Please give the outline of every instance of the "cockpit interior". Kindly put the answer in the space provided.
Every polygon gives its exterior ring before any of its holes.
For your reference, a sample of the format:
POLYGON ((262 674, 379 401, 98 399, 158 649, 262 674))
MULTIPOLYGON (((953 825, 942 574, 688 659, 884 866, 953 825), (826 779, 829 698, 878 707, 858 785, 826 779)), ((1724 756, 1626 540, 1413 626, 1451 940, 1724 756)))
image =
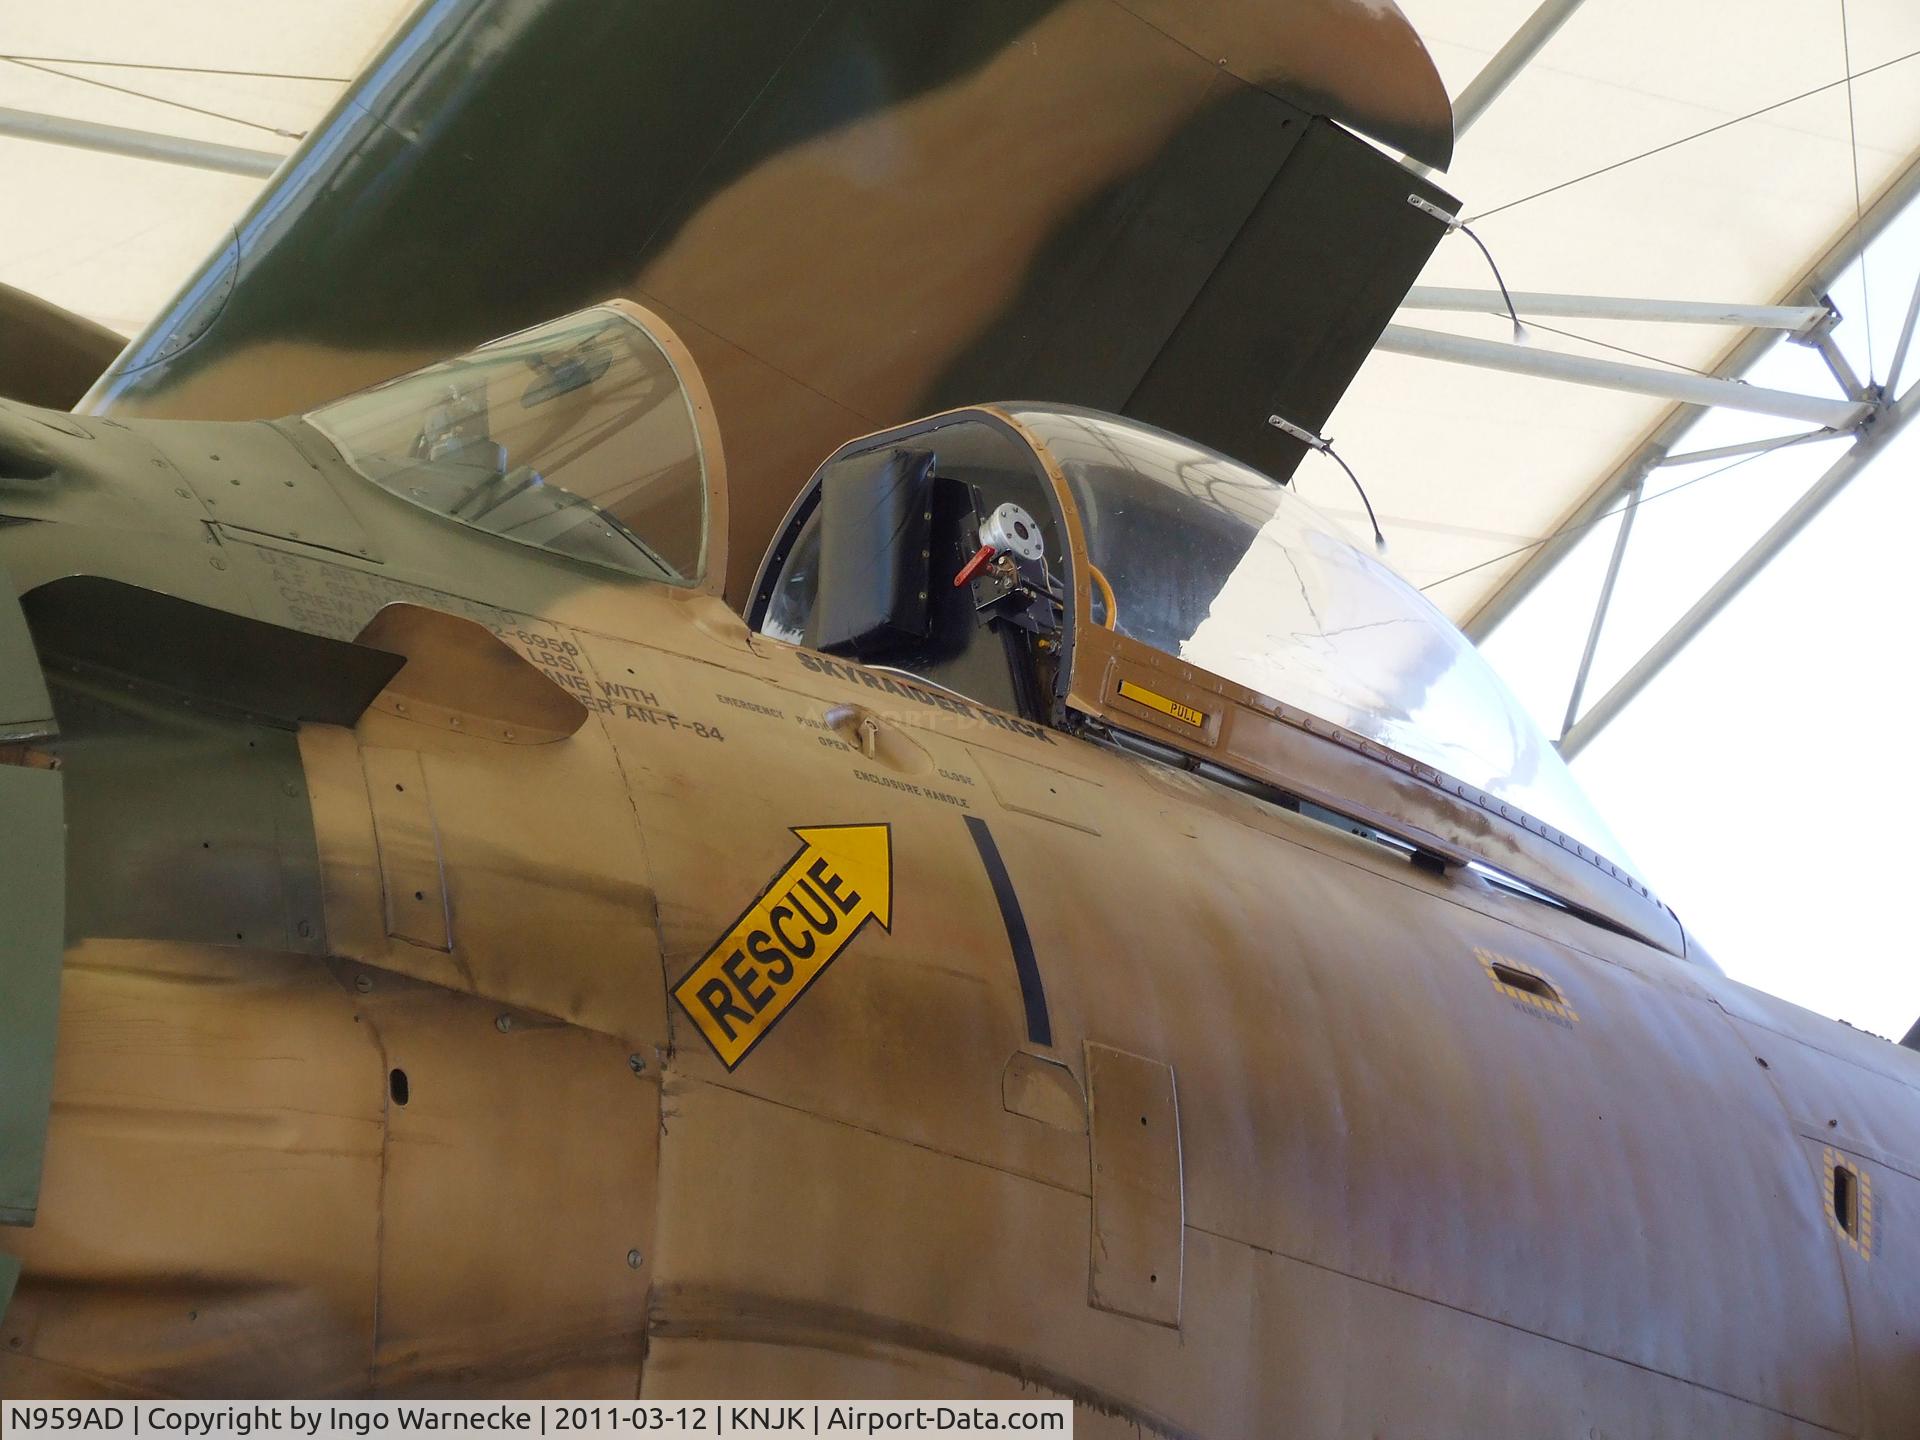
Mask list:
MULTIPOLYGON (((1138 422, 1065 405, 1013 403, 966 407, 850 441, 823 461, 795 499, 758 570, 745 618, 759 636, 904 676, 996 711, 1253 784, 1305 730, 1509 817, 1633 886, 1614 841, 1545 737, 1460 632, 1385 563, 1284 485, 1218 452, 1138 422)), ((306 415, 366 480, 444 519, 609 572, 715 592, 724 566, 725 469, 718 426, 696 367, 669 326, 640 307, 618 300, 532 328, 306 415)))

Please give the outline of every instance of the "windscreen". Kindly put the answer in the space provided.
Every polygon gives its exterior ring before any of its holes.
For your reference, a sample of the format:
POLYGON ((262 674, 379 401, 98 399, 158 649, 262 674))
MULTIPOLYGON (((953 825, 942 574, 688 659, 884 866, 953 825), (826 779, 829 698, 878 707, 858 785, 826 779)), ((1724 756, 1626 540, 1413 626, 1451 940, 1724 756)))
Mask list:
POLYGON ((330 440, 349 464, 373 483, 438 515, 513 541, 652 579, 690 585, 701 579, 706 539, 708 464, 687 390, 669 357, 633 316, 610 306, 563 317, 312 411, 304 418, 330 440))
POLYGON ((1222 455, 1149 427, 1066 408, 1029 408, 1017 412, 1058 461, 1083 520, 1089 557, 1107 586, 1094 585, 1096 624, 1108 624, 1104 588, 1112 593, 1111 626, 1121 634, 1347 729, 1486 791, 1624 864, 1622 852, 1556 752, 1467 639, 1415 589, 1278 483, 1222 455))

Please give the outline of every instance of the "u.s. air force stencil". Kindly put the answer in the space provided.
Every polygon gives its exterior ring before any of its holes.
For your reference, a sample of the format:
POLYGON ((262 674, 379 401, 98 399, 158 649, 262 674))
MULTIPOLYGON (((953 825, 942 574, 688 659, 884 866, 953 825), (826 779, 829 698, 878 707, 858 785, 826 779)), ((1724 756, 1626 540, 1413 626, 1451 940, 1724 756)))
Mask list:
POLYGON ((802 845, 701 960, 675 985, 672 993, 728 1069, 732 1071, 871 919, 889 931, 891 922, 892 862, 890 825, 881 823, 794 828, 802 845))

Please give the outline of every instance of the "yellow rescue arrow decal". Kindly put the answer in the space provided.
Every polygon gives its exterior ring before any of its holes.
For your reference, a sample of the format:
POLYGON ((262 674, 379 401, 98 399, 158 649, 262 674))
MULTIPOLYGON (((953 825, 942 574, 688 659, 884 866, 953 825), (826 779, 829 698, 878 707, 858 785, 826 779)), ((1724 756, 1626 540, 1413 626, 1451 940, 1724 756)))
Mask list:
POLYGON ((878 824, 794 828, 802 846, 700 961, 675 985, 672 994, 731 1072, 871 919, 890 931, 892 887, 891 826, 878 824))

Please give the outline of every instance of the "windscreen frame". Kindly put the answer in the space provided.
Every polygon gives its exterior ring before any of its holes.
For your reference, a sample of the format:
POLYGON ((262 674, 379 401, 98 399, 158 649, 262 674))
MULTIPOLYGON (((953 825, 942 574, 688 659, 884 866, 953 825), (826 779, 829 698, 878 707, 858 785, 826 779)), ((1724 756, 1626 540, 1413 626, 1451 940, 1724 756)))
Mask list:
MULTIPOLYGON (((549 319, 332 401, 293 418, 323 441, 350 471, 373 487, 466 530, 537 550, 560 563, 590 566, 598 576, 669 585, 676 589, 717 597, 724 592, 728 554, 728 477, 725 451, 710 392, 689 348, 665 319, 635 302, 616 297, 549 319), (534 540, 522 539, 409 496, 392 481, 368 470, 357 448, 337 433, 330 413, 350 403, 515 342, 538 332, 597 314, 616 318, 633 329, 664 361, 685 414, 700 471, 698 494, 701 506, 697 573, 686 574, 679 566, 658 562, 668 573, 656 576, 534 540)), ((621 526, 620 516, 589 496, 581 497, 607 524, 621 526)))
POLYGON ((1094 622, 1092 563, 1083 516, 1065 471, 1043 435, 1019 419, 1020 404, 985 406, 1020 434, 1039 459, 1054 493, 1072 572, 1063 642, 1063 704, 1093 723, 1139 736, 1198 762, 1221 767, 1404 839, 1457 868, 1477 860, 1677 956, 1687 953, 1684 932, 1670 910, 1625 866, 1510 802, 1351 730, 1094 622))

